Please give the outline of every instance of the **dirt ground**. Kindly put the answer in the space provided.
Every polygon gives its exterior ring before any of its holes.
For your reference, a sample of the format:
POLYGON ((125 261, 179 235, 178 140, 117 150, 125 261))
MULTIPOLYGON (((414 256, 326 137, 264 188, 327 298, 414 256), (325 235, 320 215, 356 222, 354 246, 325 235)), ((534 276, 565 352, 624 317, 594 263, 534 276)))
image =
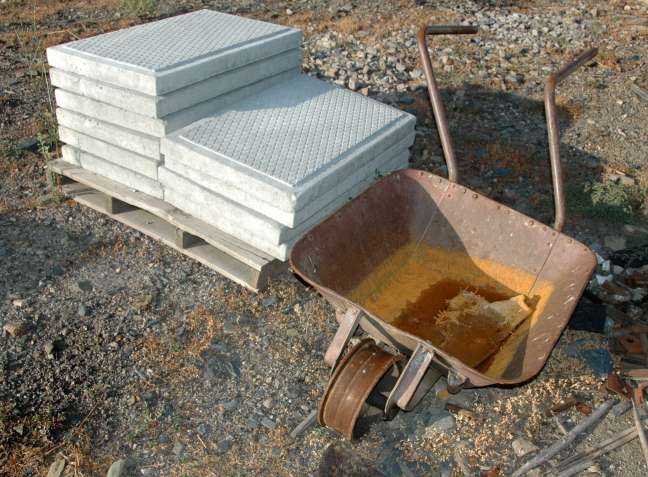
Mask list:
MULTIPOLYGON (((418 25, 463 22, 481 27, 476 38, 444 37, 433 40, 433 62, 446 104, 463 184, 548 224, 554 220, 542 98, 545 78, 557 66, 589 46, 599 47, 599 57, 560 86, 558 101, 568 206, 566 232, 606 257, 617 248, 648 243, 648 141, 648 103, 635 94, 632 85, 647 86, 648 1, 561 1, 292 1, 0 0, 0 324, 23 323, 24 333, 0 336, 0 476, 46 475, 53 463, 65 464, 62 475, 105 475, 112 463, 123 458, 127 467, 121 475, 329 475, 333 472, 322 459, 328 446, 335 443, 387 475, 508 475, 530 458, 517 456, 511 443, 521 437, 543 449, 562 437, 560 425, 571 428, 590 411, 613 397, 604 386, 606 336, 567 328, 539 376, 524 385, 461 391, 449 401, 472 412, 449 414, 441 381, 418 408, 388 421, 367 419, 362 437, 350 444, 332 430, 316 426, 294 439, 288 434, 318 403, 330 374, 322 358, 336 328, 332 306, 288 271, 273 280, 267 289, 256 295, 145 236, 59 196, 48 181, 44 164, 59 155, 53 95, 47 76, 45 47, 204 7, 304 29, 305 71, 411 112, 417 115, 417 138, 410 157, 411 166, 446 175, 414 39, 418 25), (572 399, 580 404, 559 414, 560 424, 544 412, 554 404, 572 399)), ((581 475, 640 476, 648 472, 637 440, 600 458, 581 475)), ((601 423, 556 458, 555 462, 633 425, 631 412, 608 414, 601 423)), ((646 299, 632 305, 640 316, 647 308, 646 299)))

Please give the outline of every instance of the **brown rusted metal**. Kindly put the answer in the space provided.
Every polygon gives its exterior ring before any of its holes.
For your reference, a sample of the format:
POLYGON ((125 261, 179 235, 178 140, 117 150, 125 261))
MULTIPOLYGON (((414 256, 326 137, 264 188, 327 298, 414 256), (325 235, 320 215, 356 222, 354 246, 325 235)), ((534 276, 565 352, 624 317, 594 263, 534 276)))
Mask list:
POLYGON ((338 329, 325 354, 324 361, 328 365, 334 370, 336 367, 344 349, 357 329, 362 312, 358 309, 354 308, 349 308, 340 318, 340 323, 338 329))
POLYGON ((414 351, 405 367, 402 371, 394 387, 389 395, 385 405, 385 415, 388 415, 394 406, 398 406, 400 409, 409 410, 418 403, 425 393, 437 381, 441 374, 434 369, 430 369, 430 364, 432 363, 433 353, 427 350, 423 345, 419 344, 414 351))
POLYGON ((313 229, 294 246, 290 258, 292 269, 338 307, 357 308, 363 311, 359 326, 371 336, 394 347, 409 356, 420 344, 434 352, 433 365, 445 371, 451 370, 466 378, 465 387, 520 383, 529 379, 539 372, 567 323, 596 263, 593 253, 584 245, 516 211, 433 174, 414 170, 401 170, 386 177, 313 229), (469 367, 453 356, 415 335, 399 329, 352 300, 350 294, 360 282, 389 257, 402 247, 412 242, 474 257, 481 257, 519 269, 533 278, 528 288, 514 291, 529 296, 545 294, 543 308, 530 325, 519 327, 492 359, 493 364, 487 369, 469 367), (546 284, 552 285, 550 293, 543 291, 546 284))
POLYGON ((565 220, 565 201, 563 179, 562 165, 560 159, 559 134, 559 126, 556 112, 555 93, 557 85, 579 67, 592 60, 597 54, 597 48, 591 48, 581 54, 569 63, 566 64, 558 70, 550 75, 546 83, 544 100, 549 146, 549 151, 552 173, 553 190, 554 194, 555 214, 554 229, 560 231, 562 230, 565 220))
POLYGON ((378 347, 372 339, 364 339, 351 349, 342 359, 333 372, 319 407, 318 420, 320 424, 333 428, 343 434, 347 439, 352 440, 356 422, 368 397, 373 389, 383 376, 400 360, 401 356, 389 353, 378 347))
MULTIPOLYGON (((554 230, 562 231, 565 220, 565 203, 562 166, 560 161, 559 130, 555 100, 555 93, 557 85, 579 67, 592 60, 598 52, 597 48, 590 48, 549 76, 546 83, 544 100, 549 144, 549 149, 554 195, 555 211, 554 230)), ((478 32, 477 27, 458 25, 438 25, 434 26, 424 26, 419 29, 417 37, 419 50, 424 71, 426 77, 429 96, 448 170, 448 177, 451 182, 458 182, 458 169, 444 107, 434 74, 426 39, 426 35, 455 34, 473 34, 478 32)))
POLYGON ((433 71, 426 38, 427 35, 455 34, 473 34, 477 33, 478 29, 472 26, 454 25, 436 25, 434 26, 424 26, 419 29, 417 37, 419 50, 426 78, 430 100, 446 162, 448 170, 448 177, 451 182, 458 182, 458 171, 454 151, 443 104, 433 71))

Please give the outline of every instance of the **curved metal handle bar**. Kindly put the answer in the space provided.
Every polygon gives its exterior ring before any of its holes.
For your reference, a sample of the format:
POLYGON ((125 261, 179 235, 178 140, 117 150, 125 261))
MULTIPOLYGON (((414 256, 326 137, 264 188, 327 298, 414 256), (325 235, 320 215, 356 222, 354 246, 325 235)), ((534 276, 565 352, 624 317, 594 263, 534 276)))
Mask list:
POLYGON ((544 97, 544 101, 549 147, 549 151, 552 174, 552 179, 554 196, 555 212, 554 229, 560 232, 563 228, 565 221, 565 199, 562 166, 560 159, 559 134, 559 128, 556 110, 555 97, 556 88, 558 84, 578 68, 594 58, 598 52, 597 48, 591 48, 581 54, 569 63, 565 64, 561 68, 550 75, 546 81, 544 97))
POLYGON ((424 26, 419 29, 417 36, 417 40, 420 54, 426 78, 429 95, 442 147, 448 170, 448 179, 456 183, 458 179, 458 173, 457 166, 444 108, 434 75, 425 35, 455 34, 473 34, 477 33, 478 29, 472 26, 456 25, 437 25, 435 26, 424 26))

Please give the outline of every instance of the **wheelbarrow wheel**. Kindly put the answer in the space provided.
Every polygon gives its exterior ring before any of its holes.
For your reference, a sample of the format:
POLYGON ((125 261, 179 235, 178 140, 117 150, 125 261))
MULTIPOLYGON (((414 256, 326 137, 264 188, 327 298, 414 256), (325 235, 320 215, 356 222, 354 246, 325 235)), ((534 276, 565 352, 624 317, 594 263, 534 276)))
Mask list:
POLYGON ((352 440, 355 426, 364 406, 372 391, 383 377, 402 357, 382 350, 372 339, 367 338, 355 345, 341 360, 332 375, 319 407, 318 420, 320 424, 335 429, 344 435, 348 440, 352 440))

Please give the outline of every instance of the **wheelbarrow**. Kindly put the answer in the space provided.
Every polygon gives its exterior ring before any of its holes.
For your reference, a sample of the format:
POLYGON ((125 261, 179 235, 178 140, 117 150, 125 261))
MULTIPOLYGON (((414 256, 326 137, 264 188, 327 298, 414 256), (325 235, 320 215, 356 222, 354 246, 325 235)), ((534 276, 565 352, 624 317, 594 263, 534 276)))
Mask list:
POLYGON ((337 430, 351 440, 357 420, 366 402, 379 403, 385 418, 414 407, 442 374, 446 376, 449 393, 459 392, 462 388, 518 384, 530 380, 542 369, 575 308, 597 260, 589 248, 561 232, 566 217, 555 101, 556 84, 596 55, 597 49, 588 50, 549 76, 545 90, 545 106, 556 217, 552 228, 458 184, 456 161, 443 106, 432 69, 425 35, 477 33, 473 26, 423 26, 418 35, 418 44, 427 80, 430 99, 448 170, 448 179, 424 171, 408 169, 389 174, 310 231, 296 243, 289 258, 293 270, 316 289, 334 306, 339 327, 323 359, 333 370, 318 411, 319 423, 337 430), (468 321, 465 314, 453 315, 446 309, 461 293, 486 302, 485 307, 514 300, 528 309, 525 316, 506 325, 489 322, 477 314, 468 321), (358 327, 369 335, 345 353, 358 327))

